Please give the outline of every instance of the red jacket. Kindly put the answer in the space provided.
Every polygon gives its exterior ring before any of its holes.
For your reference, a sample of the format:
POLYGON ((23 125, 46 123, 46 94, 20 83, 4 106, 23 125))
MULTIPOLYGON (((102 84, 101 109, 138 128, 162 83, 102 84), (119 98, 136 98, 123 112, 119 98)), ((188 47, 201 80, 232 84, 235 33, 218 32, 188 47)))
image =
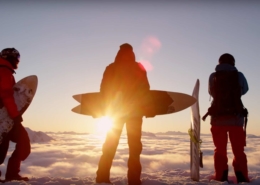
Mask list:
POLYGON ((20 114, 17 108, 14 98, 14 92, 13 87, 15 84, 15 80, 13 75, 14 71, 13 67, 12 66, 9 62, 2 58, 0 58, 0 107, 4 106, 5 107, 6 107, 8 113, 11 118, 14 118, 20 115, 20 114))

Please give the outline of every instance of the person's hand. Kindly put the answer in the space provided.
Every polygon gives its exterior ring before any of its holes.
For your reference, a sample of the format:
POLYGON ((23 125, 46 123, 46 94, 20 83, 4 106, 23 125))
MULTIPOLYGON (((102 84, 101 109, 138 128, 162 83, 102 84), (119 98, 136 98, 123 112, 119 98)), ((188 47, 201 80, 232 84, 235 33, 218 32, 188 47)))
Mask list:
POLYGON ((146 107, 146 113, 145 117, 147 118, 151 118, 156 116, 156 112, 154 108, 155 107, 146 107))
POLYGON ((23 120, 22 116, 20 115, 18 116, 13 119, 15 125, 16 124, 21 123, 23 120))

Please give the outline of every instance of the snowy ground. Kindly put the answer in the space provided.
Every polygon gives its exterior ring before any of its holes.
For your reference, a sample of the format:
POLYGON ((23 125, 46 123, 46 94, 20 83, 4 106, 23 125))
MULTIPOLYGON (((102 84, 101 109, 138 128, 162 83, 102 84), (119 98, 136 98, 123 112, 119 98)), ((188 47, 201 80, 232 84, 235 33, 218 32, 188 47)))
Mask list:
MULTIPOLYGON (((24 184, 39 185, 43 184, 54 185, 94 185, 95 173, 97 169, 97 165, 101 152, 101 148, 104 137, 91 134, 63 133, 49 133, 47 134, 56 140, 45 143, 32 143, 32 152, 28 159, 22 163, 21 174, 26 175, 31 178, 29 182, 12 182, 4 183, 9 185, 24 184)), ((190 164, 189 147, 189 136, 185 133, 171 132, 173 133, 159 133, 153 134, 145 133, 143 137, 143 151, 141 156, 141 160, 143 169, 142 174, 142 185, 174 185, 181 184, 188 185, 225 184, 229 184, 226 182, 209 181, 208 178, 214 173, 213 166, 213 151, 214 149, 210 135, 204 134, 200 137, 203 141, 202 146, 204 167, 200 172, 200 182, 195 182, 190 179, 190 175, 189 168, 190 164)), ((260 185, 260 136, 248 135, 246 151, 248 158, 249 176, 252 182, 243 184, 260 185)), ((115 157, 111 171, 111 181, 116 185, 127 185, 127 180, 126 176, 127 168, 128 150, 126 137, 124 134, 121 138, 117 153, 115 157)), ((236 181, 231 164, 233 156, 229 146, 228 150, 229 164, 229 179, 236 181)), ((0 166, 2 173, 2 179, 5 172, 6 164, 8 156, 4 164, 0 166)), ((10 155, 14 145, 11 143, 8 155, 10 155)))

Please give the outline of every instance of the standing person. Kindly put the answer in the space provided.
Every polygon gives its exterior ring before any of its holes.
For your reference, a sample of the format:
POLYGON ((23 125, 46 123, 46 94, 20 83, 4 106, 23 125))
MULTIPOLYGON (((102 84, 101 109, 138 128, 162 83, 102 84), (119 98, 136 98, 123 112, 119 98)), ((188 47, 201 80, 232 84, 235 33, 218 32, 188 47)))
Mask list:
POLYGON ((124 123, 126 123, 126 128, 129 148, 128 171, 127 176, 129 185, 141 185, 140 175, 141 177, 141 169, 140 156, 142 149, 141 137, 142 133, 142 107, 145 103, 144 99, 147 98, 150 88, 146 72, 143 66, 135 61, 135 55, 132 46, 126 43, 121 45, 114 62, 109 65, 104 72, 101 84, 100 91, 102 93, 105 100, 105 105, 108 112, 111 112, 117 115, 113 124, 113 128, 108 133, 102 149, 103 153, 99 161, 96 180, 97 183, 110 183, 110 170, 116 151, 124 123), (119 107, 117 107, 112 103, 120 100, 119 107))
POLYGON ((211 130, 213 141, 215 146, 214 159, 215 174, 213 178, 218 181, 228 181, 228 167, 227 148, 228 136, 231 143, 232 150, 234 155, 233 163, 232 163, 235 173, 238 182, 249 182, 248 174, 247 159, 246 155, 244 151, 244 147, 246 144, 246 137, 245 132, 247 116, 247 110, 245 109, 241 100, 241 96, 247 93, 248 89, 247 81, 243 74, 236 69, 235 64, 235 59, 231 54, 225 53, 219 57, 219 64, 215 67, 216 72, 212 73, 209 78, 209 93, 213 98, 212 104, 207 113, 203 118, 204 121, 207 115, 211 115, 211 130))
POLYGON ((10 117, 13 119, 14 123, 13 127, 8 134, 4 137, 3 141, 0 145, 0 164, 2 164, 6 157, 9 146, 9 140, 17 144, 8 162, 5 178, 6 181, 17 180, 23 180, 27 181, 30 180, 26 177, 19 176, 21 160, 22 162, 29 156, 30 152, 30 141, 27 133, 21 122, 23 121, 22 117, 19 112, 16 105, 14 98, 14 94, 13 87, 15 84, 15 80, 13 74, 18 67, 20 59, 20 55, 18 51, 14 48, 6 48, 1 51, 0 56, 0 108, 5 107, 10 117))

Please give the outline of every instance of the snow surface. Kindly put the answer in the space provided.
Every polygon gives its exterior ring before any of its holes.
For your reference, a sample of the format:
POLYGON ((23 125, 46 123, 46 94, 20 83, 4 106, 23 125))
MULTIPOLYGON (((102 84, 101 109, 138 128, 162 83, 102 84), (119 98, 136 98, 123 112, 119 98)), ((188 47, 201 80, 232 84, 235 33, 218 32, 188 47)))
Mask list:
MULTIPOLYGON (((40 185, 44 184, 49 185, 95 185, 95 173, 97 169, 97 164, 101 153, 101 149, 105 136, 100 136, 93 134, 68 132, 64 133, 55 133, 51 132, 47 134, 42 132, 35 132, 27 129, 31 136, 38 135, 36 143, 32 143, 32 150, 30 156, 22 163, 21 170, 21 175, 25 175, 30 178, 30 182, 22 182, 14 181, 4 183, 10 185, 40 185), (53 140, 44 140, 49 137, 53 140)), ((225 182, 209 181, 210 176, 214 173, 213 162, 213 158, 214 148, 210 134, 202 134, 202 145, 204 168, 200 168, 200 182, 195 182, 190 179, 189 164, 190 159, 189 152, 189 138, 188 134, 180 132, 156 133, 152 133, 144 132, 142 140, 143 144, 143 151, 141 157, 142 169, 142 185, 186 185, 229 184, 225 182)), ((126 177, 127 169, 128 149, 126 135, 122 135, 118 149, 111 170, 111 181, 116 185, 127 185, 127 179, 126 177)), ((248 161, 249 175, 251 182, 241 184, 260 185, 260 162, 259 158, 260 150, 260 145, 259 136, 249 135, 247 142, 246 153, 248 157, 248 161)), ((236 182, 232 166, 232 152, 229 145, 228 149, 229 169, 229 179, 236 182)), ((5 173, 6 165, 8 159, 14 149, 15 145, 11 143, 6 160, 0 167, 3 177, 5 173)), ((105 185, 104 183, 99 185, 105 185)))
MULTIPOLYGON (((148 174, 146 173, 142 174, 142 185, 205 185, 210 184, 215 185, 213 184, 220 185, 228 185, 228 182, 223 182, 211 181, 207 180, 208 176, 207 174, 202 175, 200 182, 191 181, 189 177, 190 175, 189 173, 179 169, 176 170, 173 170, 157 172, 148 174)), ((12 185, 66 185, 108 185, 105 183, 101 183, 97 184, 94 177, 87 177, 83 178, 73 177, 68 178, 62 177, 40 177, 38 178, 32 177, 29 182, 19 181, 6 182, 5 184, 12 185)), ((120 177, 112 177, 111 182, 115 185, 127 185, 127 179, 124 175, 120 177)), ((242 183, 240 184, 260 185, 260 174, 259 174, 252 178, 250 183, 242 183)), ((233 175, 230 179, 236 179, 233 175)))

